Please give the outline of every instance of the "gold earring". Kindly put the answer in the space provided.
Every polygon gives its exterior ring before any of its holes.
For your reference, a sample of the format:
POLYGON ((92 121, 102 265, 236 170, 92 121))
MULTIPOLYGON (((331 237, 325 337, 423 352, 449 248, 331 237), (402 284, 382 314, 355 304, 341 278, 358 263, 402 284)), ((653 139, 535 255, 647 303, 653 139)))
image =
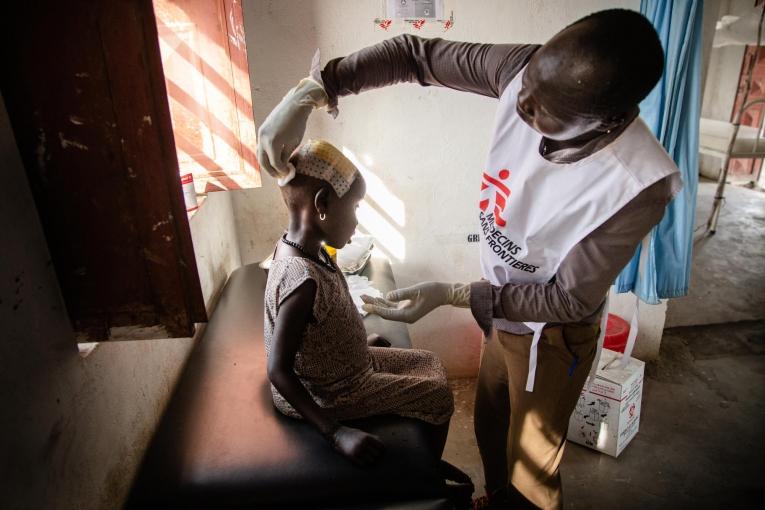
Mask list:
POLYGON ((326 218, 326 214, 324 213, 320 213, 319 217, 321 221, 324 221, 326 218))

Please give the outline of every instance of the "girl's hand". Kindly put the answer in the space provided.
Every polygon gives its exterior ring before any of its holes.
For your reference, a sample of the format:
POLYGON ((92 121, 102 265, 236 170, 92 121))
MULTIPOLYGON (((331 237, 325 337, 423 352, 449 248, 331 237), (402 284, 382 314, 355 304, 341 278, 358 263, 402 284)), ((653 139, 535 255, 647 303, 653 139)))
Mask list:
POLYGON ((386 339, 378 334, 370 334, 367 338, 367 342, 368 346, 379 347, 391 347, 391 342, 386 339))
POLYGON ((381 440, 376 436, 354 428, 344 426, 340 426, 335 432, 332 437, 333 448, 358 466, 367 466, 376 462, 384 452, 385 447, 381 440))

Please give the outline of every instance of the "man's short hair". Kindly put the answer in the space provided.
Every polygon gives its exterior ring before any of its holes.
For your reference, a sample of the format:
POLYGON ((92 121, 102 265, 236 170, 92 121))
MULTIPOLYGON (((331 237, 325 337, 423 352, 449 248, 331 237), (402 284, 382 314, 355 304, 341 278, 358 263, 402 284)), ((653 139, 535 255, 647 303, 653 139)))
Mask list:
POLYGON ((595 105, 599 113, 621 113, 636 105, 650 93, 661 77, 664 65, 664 53, 657 33, 649 20, 640 13, 624 9, 610 9, 593 13, 573 23, 570 27, 586 22, 590 25, 587 33, 580 41, 586 51, 599 61, 608 62, 615 66, 612 73, 604 74, 605 83, 599 93, 599 104, 595 105))

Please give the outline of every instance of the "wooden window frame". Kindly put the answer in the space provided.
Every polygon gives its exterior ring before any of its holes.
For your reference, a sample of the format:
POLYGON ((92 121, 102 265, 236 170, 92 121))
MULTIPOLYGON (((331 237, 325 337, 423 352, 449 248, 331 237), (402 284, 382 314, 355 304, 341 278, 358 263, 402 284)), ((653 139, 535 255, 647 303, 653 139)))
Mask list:
POLYGON ((91 340, 106 340, 112 326, 163 325, 168 337, 193 336, 194 324, 207 319, 182 192, 152 4, 151 0, 96 2, 76 0, 14 3, 4 16, 2 40, 4 66, 0 86, 48 243, 49 249, 73 328, 91 340))

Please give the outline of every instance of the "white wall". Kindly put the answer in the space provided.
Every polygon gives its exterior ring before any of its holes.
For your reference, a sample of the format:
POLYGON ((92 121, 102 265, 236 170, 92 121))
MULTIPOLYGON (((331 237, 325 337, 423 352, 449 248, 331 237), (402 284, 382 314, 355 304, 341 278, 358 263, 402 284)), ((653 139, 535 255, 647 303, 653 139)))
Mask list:
MULTIPOLYGON (((401 235, 405 245, 405 255, 397 257, 400 247, 389 248, 398 284, 404 286, 424 280, 468 281, 480 278, 477 244, 467 244, 467 235, 477 233, 476 212, 480 174, 490 143, 496 100, 442 89, 400 85, 341 99, 341 114, 335 121, 323 113, 312 115, 308 136, 320 136, 351 150, 405 206, 403 226, 388 215, 387 222, 401 235)), ((256 123, 260 123, 285 92, 307 73, 315 48, 322 50, 322 63, 404 32, 395 25, 387 32, 375 27, 371 20, 378 16, 381 3, 376 0, 285 0, 278 2, 245 1, 245 22, 256 123)), ((441 36, 449 39, 488 42, 542 43, 564 26, 595 10, 612 7, 639 8, 639 0, 562 2, 549 0, 459 2, 453 0, 455 25, 449 32, 429 31, 426 36, 441 36)), ((443 309, 435 312, 409 328, 416 346, 434 350, 442 357, 451 377, 475 375, 479 356, 480 334, 467 310, 443 309)), ((281 202, 273 187, 243 192, 235 202, 243 262, 250 262, 266 254, 285 224, 281 202), (269 211, 264 222, 259 221, 255 211, 269 211), (239 211, 249 203, 242 219, 239 211)), ((390 203, 381 205, 383 218, 390 203)))
MULTIPOLYGON (((726 121, 730 121, 738 84, 744 52, 744 46, 726 46, 724 47, 711 49, 702 102, 702 117, 726 121)), ((726 14, 741 15, 749 12, 754 3, 748 0, 720 0, 717 15, 717 20, 726 14)), ((717 178, 722 161, 712 156, 700 155, 700 170, 702 175, 709 178, 717 178)))
MULTIPOLYGON (((0 163, 3 179, 0 189, 0 244, 3 248, 0 269, 0 405, 3 409, 0 427, 0 505, 4 509, 113 509, 121 507, 144 451, 195 340, 188 338, 110 342, 102 343, 86 358, 80 357, 59 290, 44 237, 3 104, 0 99, 0 163)), ((190 223, 207 308, 232 269, 240 265, 230 197, 223 193, 207 201, 190 223)))
POLYGON ((701 72, 702 84, 702 98, 704 94, 706 86, 710 60, 711 60, 712 45, 714 38, 717 19, 723 3, 727 4, 728 0, 706 0, 703 4, 703 18, 702 41, 702 68, 701 72))
POLYGON ((190 220, 190 224, 195 255, 203 295, 209 315, 222 288, 231 272, 241 265, 236 224, 234 217, 234 200, 231 192, 209 193, 201 206, 190 220))
MULTIPOLYGON (((744 46, 726 46, 719 48, 712 48, 710 58, 702 107, 702 116, 715 119, 729 121, 735 98, 735 92, 738 84, 744 50, 744 46)), ((721 0, 717 16, 717 20, 726 15, 742 15, 748 13, 753 6, 753 2, 746 0, 721 0)))

